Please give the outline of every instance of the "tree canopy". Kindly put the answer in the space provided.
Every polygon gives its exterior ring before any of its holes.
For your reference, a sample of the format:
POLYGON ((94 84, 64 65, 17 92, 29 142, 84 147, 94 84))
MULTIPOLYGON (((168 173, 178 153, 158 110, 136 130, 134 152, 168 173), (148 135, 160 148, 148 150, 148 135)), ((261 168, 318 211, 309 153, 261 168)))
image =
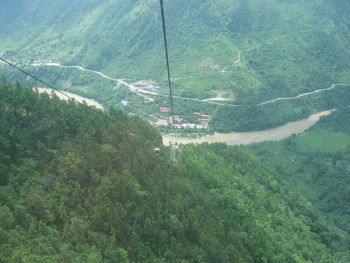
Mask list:
POLYGON ((299 195, 288 189, 277 173, 240 147, 229 147, 223 144, 188 145, 177 153, 178 164, 169 162, 169 150, 161 145, 161 136, 149 124, 135 117, 129 117, 114 109, 107 112, 90 109, 73 101, 64 102, 52 95, 35 93, 30 88, 6 83, 0 83, 0 176, 0 262, 7 262, 175 262, 347 262, 346 253, 322 239, 329 231, 322 215, 299 195), (161 155, 153 154, 154 146, 161 147, 161 155))

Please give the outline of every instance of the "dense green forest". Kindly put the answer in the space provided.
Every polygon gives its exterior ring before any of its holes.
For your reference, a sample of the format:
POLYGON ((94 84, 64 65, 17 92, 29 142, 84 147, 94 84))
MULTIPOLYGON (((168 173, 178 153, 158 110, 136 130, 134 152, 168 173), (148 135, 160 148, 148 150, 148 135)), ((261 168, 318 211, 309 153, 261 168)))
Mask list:
MULTIPOLYGON (((250 146, 253 151, 267 163, 273 167, 287 181, 290 188, 295 191, 300 193, 333 222, 344 233, 325 237, 330 243, 344 236, 350 237, 350 208, 349 204, 350 174, 350 121, 349 117, 350 111, 350 107, 343 107, 334 112, 330 116, 324 117, 314 126, 302 135, 289 138, 280 142, 270 142, 258 144, 250 146)), ((347 241, 347 247, 349 250, 349 241, 347 241)))
POLYGON ((114 109, 104 112, 70 101, 66 102, 45 94, 37 94, 27 87, 2 82, 0 88, 0 262, 8 263, 19 262, 178 262, 349 262, 348 237, 337 225, 332 225, 319 209, 295 191, 288 189, 286 182, 275 171, 264 164, 243 148, 227 146, 223 144, 188 146, 177 152, 177 164, 170 163, 168 149, 161 146, 161 135, 148 124, 136 117, 129 117, 114 109), (161 147, 161 155, 153 154, 154 147, 161 147))
MULTIPOLYGON (((258 130, 272 127, 294 120, 306 117, 311 113, 337 107, 349 94, 349 87, 286 102, 280 102, 259 107, 255 105, 278 97, 290 97, 306 92, 329 87, 334 83, 350 83, 350 52, 348 48, 350 44, 350 5, 347 1, 321 0, 306 1, 252 0, 229 1, 225 0, 177 0, 165 2, 173 86, 176 95, 194 99, 204 99, 223 95, 228 101, 223 103, 246 105, 238 108, 180 99, 175 100, 176 112, 190 122, 193 110, 213 115, 212 131, 235 131, 258 130)), ((153 81, 162 87, 162 91, 166 92, 164 55, 158 1, 150 0, 77 0, 73 2, 69 0, 3 0, 0 15, 0 54, 23 66, 39 60, 59 62, 66 65, 78 65, 103 72, 115 78, 123 78, 130 82, 143 79, 153 81)), ((49 67, 28 69, 67 90, 96 99, 106 106, 120 106, 120 102, 126 98, 131 100, 130 105, 149 114, 159 113, 159 107, 168 103, 165 97, 158 97, 154 103, 147 103, 125 88, 114 90, 115 83, 78 71, 49 67)), ((19 79, 19 75, 14 75, 13 80, 19 79)), ((129 108, 124 111, 133 111, 129 108)))

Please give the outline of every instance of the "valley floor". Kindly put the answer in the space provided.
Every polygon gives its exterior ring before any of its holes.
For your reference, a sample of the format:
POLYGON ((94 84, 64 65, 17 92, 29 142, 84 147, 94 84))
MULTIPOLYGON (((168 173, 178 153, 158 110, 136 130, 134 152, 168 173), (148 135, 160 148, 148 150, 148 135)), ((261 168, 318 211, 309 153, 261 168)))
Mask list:
MULTIPOLYGON (((261 131, 243 132, 217 133, 199 138, 177 138, 177 142, 182 144, 186 144, 195 143, 195 144, 207 142, 210 143, 225 143, 229 145, 235 145, 257 143, 267 141, 277 141, 291 136, 294 134, 298 134, 302 133, 313 125, 322 117, 330 114, 335 110, 328 110, 313 114, 306 119, 292 122, 289 122, 285 125, 274 128, 261 131)), ((163 142, 166 146, 171 139, 171 137, 164 134, 163 138, 163 142)))

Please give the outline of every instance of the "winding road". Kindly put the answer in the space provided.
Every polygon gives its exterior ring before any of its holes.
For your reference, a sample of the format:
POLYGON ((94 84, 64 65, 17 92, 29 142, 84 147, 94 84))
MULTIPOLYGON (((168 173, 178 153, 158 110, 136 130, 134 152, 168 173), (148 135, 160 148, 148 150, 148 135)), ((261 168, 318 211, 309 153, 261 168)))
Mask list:
MULTIPOLYGON (((128 83, 124 80, 111 77, 101 72, 95 70, 91 70, 77 65, 67 66, 69 65, 62 65, 59 63, 44 62, 40 62, 38 63, 33 63, 29 65, 32 66, 44 66, 53 67, 68 68, 72 68, 87 72, 93 73, 98 75, 106 79, 111 80, 116 82, 116 84, 115 88, 119 88, 122 84, 123 85, 127 86, 130 90, 131 91, 138 95, 143 97, 150 101, 154 101, 154 99, 141 93, 138 88, 137 88, 131 84, 128 83)), ((141 92, 144 93, 155 95, 158 95, 158 93, 148 92, 141 92)))
MULTIPOLYGON (((101 72, 94 70, 87 69, 81 66, 75 66, 61 65, 60 63, 44 62, 39 62, 37 63, 33 63, 29 66, 46 66, 66 68, 74 68, 82 71, 89 72, 96 74, 106 79, 111 80, 116 82, 115 88, 121 87, 119 85, 124 85, 129 88, 130 91, 152 102, 155 100, 151 97, 146 95, 147 94, 155 96, 162 96, 167 97, 170 95, 144 90, 139 88, 132 84, 128 83, 123 79, 119 79, 111 77, 101 72)), ((327 91, 334 89, 338 87, 350 86, 350 84, 344 83, 340 83, 338 84, 332 84, 331 87, 326 88, 322 89, 319 89, 309 92, 302 93, 296 96, 288 97, 279 97, 274 99, 252 105, 261 106, 274 103, 279 101, 286 100, 294 100, 302 97, 311 95, 317 93, 327 91)), ((190 98, 179 96, 173 96, 174 98, 179 99, 192 101, 205 103, 223 106, 230 107, 243 107, 248 105, 222 103, 209 100, 205 99, 203 100, 190 98)), ((239 54, 239 60, 240 58, 240 52, 239 54)))
MULTIPOLYGON (((111 77, 103 73, 98 71, 85 68, 81 66, 75 65, 70 66, 66 65, 61 65, 60 63, 46 62, 40 62, 36 63, 28 64, 31 66, 46 66, 50 67, 71 68, 76 69, 87 72, 93 73, 98 75, 106 79, 111 80, 116 82, 116 84, 115 89, 121 87, 119 86, 124 85, 129 88, 130 91, 142 97, 151 102, 155 101, 154 100, 153 98, 146 95, 145 94, 153 95, 154 96, 158 96, 169 97, 169 95, 167 94, 158 93, 141 89, 132 84, 128 83, 123 79, 119 79, 111 77)), ((234 107, 241 106, 239 105, 227 104, 211 101, 196 99, 186 97, 178 96, 172 96, 177 99, 188 100, 198 102, 202 102, 210 104, 225 106, 234 107)))
POLYGON ((350 84, 341 83, 339 84, 332 84, 331 87, 322 89, 320 89, 310 92, 303 93, 293 97, 282 97, 274 99, 257 104, 256 105, 260 106, 277 102, 277 101, 286 100, 291 100, 298 99, 298 98, 310 95, 317 93, 334 89, 339 86, 350 86, 350 84))

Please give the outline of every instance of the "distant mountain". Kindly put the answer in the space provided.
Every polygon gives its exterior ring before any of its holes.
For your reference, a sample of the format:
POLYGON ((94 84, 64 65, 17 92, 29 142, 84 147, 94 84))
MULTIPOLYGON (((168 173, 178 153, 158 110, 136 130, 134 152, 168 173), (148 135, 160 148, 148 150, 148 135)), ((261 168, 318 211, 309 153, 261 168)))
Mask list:
MULTIPOLYGON (((333 82, 350 81, 350 52, 348 48, 350 41, 350 4, 346 2, 325 0, 309 1, 246 0, 234 1, 215 0, 209 1, 177 0, 165 2, 169 40, 171 65, 178 93, 195 97, 212 96, 223 90, 232 92, 238 101, 260 101, 274 96, 293 95, 305 91, 326 87, 333 82)), ((1 2, 0 34, 1 40, 0 49, 18 57, 28 57, 34 59, 51 59, 67 63, 77 64, 104 71, 119 77, 162 80, 165 70, 158 1, 150 0, 84 0, 71 1, 33 0, 10 1, 6 0, 1 2)))

